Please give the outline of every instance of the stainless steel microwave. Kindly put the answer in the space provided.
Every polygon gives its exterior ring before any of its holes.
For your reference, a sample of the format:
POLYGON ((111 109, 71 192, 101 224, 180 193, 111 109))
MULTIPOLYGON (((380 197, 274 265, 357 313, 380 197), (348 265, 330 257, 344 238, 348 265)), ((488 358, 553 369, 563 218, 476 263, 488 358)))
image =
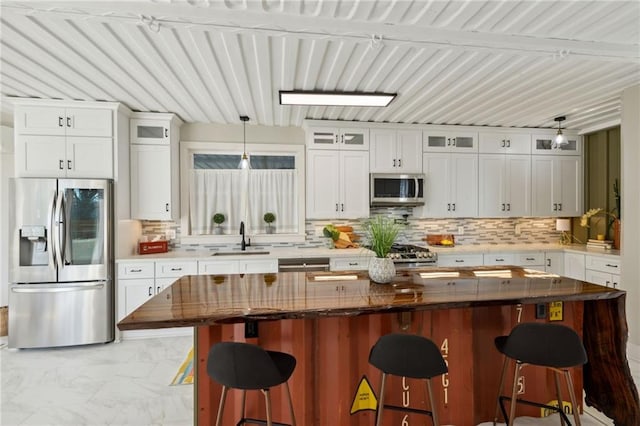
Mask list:
POLYGON ((424 186, 425 174, 394 174, 372 173, 370 176, 370 206, 415 206, 424 205, 424 186))

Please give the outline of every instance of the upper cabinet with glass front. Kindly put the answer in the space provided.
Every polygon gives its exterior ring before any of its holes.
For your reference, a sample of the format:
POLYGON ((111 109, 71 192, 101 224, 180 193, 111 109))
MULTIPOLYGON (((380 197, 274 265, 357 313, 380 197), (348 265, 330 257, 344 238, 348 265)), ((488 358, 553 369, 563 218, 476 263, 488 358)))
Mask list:
POLYGON ((582 155, 582 137, 578 135, 565 132, 565 136, 567 137, 568 143, 558 148, 553 148, 553 140, 557 134, 556 133, 540 134, 532 134, 532 154, 539 155, 582 155))
POLYGON ((162 119, 132 118, 130 122, 130 142, 133 144, 169 145, 171 140, 171 117, 162 119))
POLYGON ((437 131, 427 130, 423 131, 423 152, 458 152, 462 153, 467 152, 472 153, 478 151, 478 132, 459 131, 453 129, 449 130, 437 131))
POLYGON ((324 127, 310 127, 307 132, 307 147, 310 149, 368 150, 369 148, 369 128, 346 128, 324 127))

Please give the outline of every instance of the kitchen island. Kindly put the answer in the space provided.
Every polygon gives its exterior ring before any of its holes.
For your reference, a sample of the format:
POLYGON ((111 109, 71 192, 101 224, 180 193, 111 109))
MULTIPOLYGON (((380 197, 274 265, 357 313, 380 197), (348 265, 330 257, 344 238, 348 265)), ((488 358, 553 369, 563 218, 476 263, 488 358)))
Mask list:
MULTIPOLYGON (((476 268, 434 268, 399 272, 391 285, 374 285, 363 272, 335 272, 184 276, 118 323, 120 330, 144 329, 183 326, 196 328, 196 416, 198 424, 208 424, 215 416, 221 387, 209 380, 206 373, 206 358, 210 346, 219 341, 246 341, 293 354, 299 362, 290 382, 298 425, 371 425, 379 383, 379 372, 367 363, 369 350, 379 336, 391 332, 417 333, 429 337, 438 345, 449 366, 449 373, 435 381, 436 401, 443 424, 471 425, 493 420, 496 394, 502 359, 493 346, 494 336, 506 334, 519 322, 553 320, 571 327, 583 336, 590 362, 582 369, 575 369, 574 380, 576 395, 586 391, 586 401, 622 425, 637 425, 640 421, 638 396, 626 359, 627 326, 624 307, 625 293, 614 289, 516 267, 480 267, 476 268)), ((409 379, 395 378, 388 381, 388 404, 422 408, 426 397, 423 384, 409 379)), ((555 394, 552 376, 533 368, 525 368, 521 397, 550 402, 555 394)), ((419 424, 419 415, 385 410, 385 424, 419 424)), ((239 393, 232 392, 228 397, 223 424, 233 424, 239 417, 239 393)), ((275 420, 288 421, 284 395, 276 388, 273 393, 275 420)), ((264 416, 262 400, 258 394, 248 397, 247 410, 251 417, 264 416)), ((519 406, 518 415, 541 416, 540 408, 519 406)))

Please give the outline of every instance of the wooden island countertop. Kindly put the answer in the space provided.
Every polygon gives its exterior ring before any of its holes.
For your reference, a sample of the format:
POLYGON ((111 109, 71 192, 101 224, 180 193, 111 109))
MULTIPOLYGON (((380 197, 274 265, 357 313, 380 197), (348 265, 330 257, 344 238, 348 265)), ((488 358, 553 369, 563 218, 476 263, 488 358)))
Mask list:
MULTIPOLYGON (((290 380, 298 424, 366 425, 372 423, 372 412, 353 412, 352 400, 362 377, 373 378, 372 385, 377 389, 377 371, 367 364, 368 350, 378 337, 389 332, 419 333, 434 340, 440 347, 451 369, 440 385, 441 421, 458 424, 473 424, 493 420, 495 395, 492 389, 496 389, 502 360, 493 347, 493 337, 508 333, 517 322, 556 320, 574 328, 582 335, 589 359, 576 383, 579 396, 585 388, 587 404, 594 406, 622 425, 637 425, 640 421, 638 397, 626 359, 627 326, 625 315, 625 292, 576 280, 517 267, 477 267, 473 268, 434 268, 400 271, 391 285, 371 283, 366 272, 291 272, 272 274, 185 276, 145 303, 117 324, 121 330, 148 329, 171 327, 196 327, 196 387, 197 423, 204 424, 216 411, 218 387, 206 377, 206 355, 211 344, 223 340, 249 341, 271 349, 292 353, 298 360, 298 367, 290 380), (258 337, 244 335, 246 323, 259 324, 258 337), (563 302, 560 308, 549 309, 552 302, 563 302), (466 371, 458 376, 457 367, 466 371), (540 307, 546 311, 540 319, 540 307)), ((546 379, 534 376, 529 387, 534 395, 547 386, 546 379)), ((259 416, 262 409, 257 399, 246 406, 259 416)), ((233 408, 224 413, 229 424, 233 423, 233 408)), ((402 419, 402 414, 389 411, 389 419, 402 419)), ((277 408, 282 420, 289 421, 284 411, 277 408)), ((409 386, 404 382, 396 384, 403 390, 409 386)), ((421 400, 416 385, 414 400, 421 400)))

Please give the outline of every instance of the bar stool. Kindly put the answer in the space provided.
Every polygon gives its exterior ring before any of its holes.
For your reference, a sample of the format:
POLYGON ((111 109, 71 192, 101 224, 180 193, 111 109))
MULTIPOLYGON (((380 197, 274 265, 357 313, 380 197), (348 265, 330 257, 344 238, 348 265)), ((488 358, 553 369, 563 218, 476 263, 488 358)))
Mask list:
POLYGON ((571 375, 569 369, 585 364, 587 360, 587 355, 581 340, 577 333, 572 329, 563 325, 544 323, 522 323, 513 328, 509 336, 500 336, 495 338, 495 345, 498 351, 505 355, 498 394, 494 425, 498 420, 499 409, 501 410, 507 424, 511 426, 515 419, 515 410, 517 402, 559 412, 561 419, 561 425, 565 422, 570 425, 569 420, 562 408, 562 399, 559 378, 561 372, 564 376, 573 408, 574 419, 577 426, 581 425, 571 375), (518 381, 520 370, 526 365, 540 366, 553 371, 559 408, 521 399, 517 399, 518 381), (509 358, 515 361, 515 371, 512 389, 511 397, 502 396, 505 376, 509 358), (503 400, 511 400, 510 413, 508 418, 503 404, 503 400))
POLYGON ((265 350, 258 346, 250 344, 237 342, 222 342, 213 345, 209 352, 207 362, 207 373, 215 381, 223 385, 216 422, 216 426, 220 426, 228 388, 242 389, 242 403, 241 407, 242 417, 237 426, 248 423, 272 426, 287 426, 286 424, 273 422, 271 418, 271 409, 270 388, 285 383, 291 419, 291 426, 296 424, 289 387, 287 382, 296 367, 296 360, 292 355, 285 353, 265 350), (265 398, 267 421, 245 417, 246 390, 261 390, 265 398))
POLYGON ((380 337, 371 350, 369 357, 369 363, 382 371, 381 377, 380 396, 376 413, 376 426, 381 426, 383 409, 387 408, 400 411, 407 411, 431 416, 434 425, 439 425, 437 410, 434 401, 432 389, 431 378, 448 372, 447 366, 437 346, 430 340, 422 336, 406 334, 393 333, 380 337), (419 379, 425 379, 429 398, 431 411, 408 408, 384 404, 385 381, 388 374, 419 379))

